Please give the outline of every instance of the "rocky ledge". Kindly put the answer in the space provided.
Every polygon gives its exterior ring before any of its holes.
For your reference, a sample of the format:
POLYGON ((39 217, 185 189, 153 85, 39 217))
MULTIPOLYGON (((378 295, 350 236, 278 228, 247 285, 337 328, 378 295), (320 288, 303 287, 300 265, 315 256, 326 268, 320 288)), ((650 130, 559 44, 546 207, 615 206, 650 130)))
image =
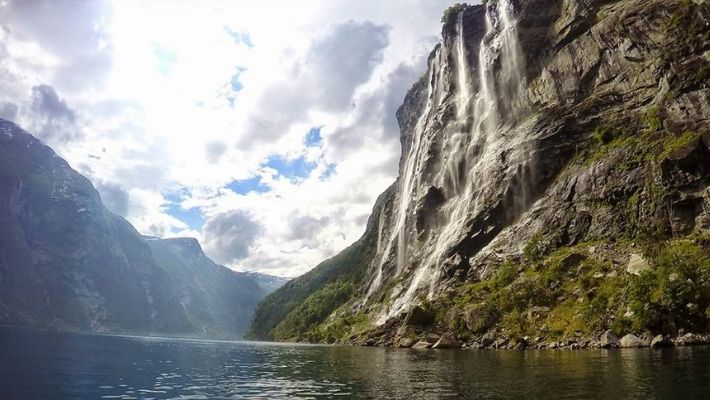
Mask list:
POLYGON ((364 346, 375 346, 420 349, 463 349, 468 350, 491 349, 520 350, 569 350, 592 349, 639 348, 651 348, 656 349, 687 346, 710 345, 710 334, 682 333, 675 337, 660 334, 654 336, 648 333, 636 334, 630 333, 620 337, 614 334, 610 329, 595 338, 575 337, 558 341, 546 341, 541 337, 532 338, 527 336, 520 338, 511 338, 501 335, 490 333, 472 338, 462 343, 451 333, 440 334, 434 333, 429 333, 410 336, 399 337, 393 341, 382 341, 375 338, 369 338, 364 341, 355 340, 346 344, 364 346))

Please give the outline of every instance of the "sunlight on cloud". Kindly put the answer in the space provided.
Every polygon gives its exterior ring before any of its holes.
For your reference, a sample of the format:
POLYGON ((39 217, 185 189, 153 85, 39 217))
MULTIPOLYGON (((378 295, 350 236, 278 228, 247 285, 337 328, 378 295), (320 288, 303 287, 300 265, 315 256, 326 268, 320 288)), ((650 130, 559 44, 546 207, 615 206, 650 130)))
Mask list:
POLYGON ((80 14, 73 26, 64 25, 21 3, 2 11, 12 29, 13 17, 32 30, 0 29, 0 48, 6 59, 0 67, 14 81, 1 83, 0 111, 42 135, 41 113, 32 107, 31 88, 51 105, 65 107, 64 137, 46 136, 52 146, 76 168, 91 178, 111 208, 131 221, 141 233, 162 236, 198 236, 209 255, 235 268, 296 276, 358 239, 376 197, 394 181, 399 154, 399 135, 394 114, 408 88, 424 70, 424 58, 411 59, 411 54, 426 54, 438 34, 440 13, 451 1, 423 2, 416 8, 408 2, 247 2, 132 2, 116 1, 65 8, 58 2, 52 15, 80 14), (83 61, 99 66, 78 81, 83 61), (402 6, 412 9, 407 21, 398 16, 402 6), (90 42, 79 51, 72 47, 77 38, 90 42), (71 79, 58 59, 75 68, 71 79), (33 12, 39 22, 31 24, 33 12))

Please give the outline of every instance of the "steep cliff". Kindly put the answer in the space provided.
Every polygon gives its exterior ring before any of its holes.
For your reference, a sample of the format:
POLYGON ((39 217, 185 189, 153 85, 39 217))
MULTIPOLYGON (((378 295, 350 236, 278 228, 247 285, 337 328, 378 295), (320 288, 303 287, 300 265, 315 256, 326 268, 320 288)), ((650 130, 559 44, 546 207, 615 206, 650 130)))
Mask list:
MULTIPOLYGON (((430 54, 427 73, 410 90, 397 114, 401 130, 402 154, 394 193, 376 208, 379 239, 369 250, 373 253, 358 289, 325 318, 308 321, 307 327, 292 331, 261 329, 258 311, 252 331, 264 332, 267 338, 407 345, 431 333, 448 333, 463 341, 480 342, 483 334, 510 339, 539 335, 544 340, 594 336, 605 330, 677 334, 679 329, 706 330, 710 313, 710 267, 708 231, 710 227, 710 89, 710 5, 686 0, 489 0, 485 6, 454 6, 443 16, 442 41, 430 54)), ((286 286, 271 299, 289 294, 286 286)))
POLYGON ((75 171, 48 147, 12 123, 0 119, 0 324, 80 331, 219 337, 240 337, 245 330, 256 304, 266 293, 252 277, 231 271, 208 260, 195 239, 145 240, 127 221, 113 214, 103 206, 99 194, 87 179, 75 171))
POLYGON ((10 122, 0 119, 0 212, 2 224, 0 239, 0 319, 1 323, 97 331, 154 331, 189 332, 194 328, 177 303, 169 294, 169 275, 156 265, 149 249, 140 236, 126 221, 108 212, 101 203, 99 195, 88 180, 73 170, 49 148, 10 122))

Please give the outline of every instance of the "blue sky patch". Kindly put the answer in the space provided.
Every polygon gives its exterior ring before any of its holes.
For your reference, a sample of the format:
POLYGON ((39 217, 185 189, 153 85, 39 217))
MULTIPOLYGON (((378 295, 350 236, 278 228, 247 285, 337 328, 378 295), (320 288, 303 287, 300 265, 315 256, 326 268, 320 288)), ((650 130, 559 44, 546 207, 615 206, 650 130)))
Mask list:
POLYGON ((253 48, 254 46, 251 40, 249 33, 245 31, 234 31, 228 27, 224 27, 225 32, 230 35, 233 39, 235 43, 240 44, 244 44, 249 48, 253 48))
POLYGON ((326 166, 326 169, 320 177, 321 180, 323 180, 329 177, 335 173, 337 165, 335 163, 331 163, 326 166))
POLYGON ((239 79, 241 74, 245 71, 246 71, 246 68, 239 66, 235 67, 236 71, 234 75, 233 75, 231 79, 230 84, 232 91, 237 92, 241 90, 242 90, 243 86, 240 81, 239 79))
POLYGON ((242 90, 243 86, 239 79, 242 72, 246 71, 246 68, 239 66, 234 67, 236 71, 229 81, 229 85, 231 89, 231 93, 225 96, 233 108, 236 98, 236 93, 242 90))
POLYGON ((267 192, 271 189, 265 185, 261 181, 261 177, 256 176, 251 178, 243 180, 236 180, 226 185, 227 188, 238 194, 245 195, 252 192, 262 193, 267 192))
POLYGON ((180 195, 173 194, 165 197, 168 201, 166 208, 167 213, 172 216, 187 224, 190 229, 197 230, 201 229, 202 225, 204 224, 205 220, 200 211, 199 208, 195 207, 188 209, 183 209, 180 204, 182 200, 180 195))
POLYGON ((310 162, 303 156, 293 159, 288 159, 279 155, 271 155, 264 164, 267 167, 272 168, 277 171, 278 175, 291 179, 298 179, 307 178, 310 174, 317 166, 315 162, 310 162))
POLYGON ((158 62, 158 69, 160 73, 167 76, 173 63, 177 62, 177 55, 173 52, 164 48, 158 46, 154 46, 153 50, 158 62))
POLYGON ((239 74, 237 74, 233 76, 230 83, 232 91, 236 92, 240 91, 243 87, 243 86, 239 80, 239 74))
POLYGON ((309 147, 319 146, 322 141, 322 138, 320 133, 322 126, 318 127, 314 127, 306 134, 305 139, 305 145, 309 147))

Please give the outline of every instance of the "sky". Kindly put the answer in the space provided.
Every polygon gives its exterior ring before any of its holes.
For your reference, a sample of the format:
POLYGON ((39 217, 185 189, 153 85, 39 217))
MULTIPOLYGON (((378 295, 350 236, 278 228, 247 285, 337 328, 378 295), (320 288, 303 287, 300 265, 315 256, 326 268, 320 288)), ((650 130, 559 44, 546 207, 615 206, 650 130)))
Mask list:
POLYGON ((107 208, 131 222, 141 234, 163 237, 196 236, 211 259, 235 269, 292 277, 300 275, 361 237, 376 197, 396 179, 400 150, 399 133, 395 113, 410 86, 425 72, 426 57, 439 39, 441 14, 455 1, 434 0, 210 1, 64 1, 0 0, 0 117, 12 120, 45 142, 95 185, 107 208))

